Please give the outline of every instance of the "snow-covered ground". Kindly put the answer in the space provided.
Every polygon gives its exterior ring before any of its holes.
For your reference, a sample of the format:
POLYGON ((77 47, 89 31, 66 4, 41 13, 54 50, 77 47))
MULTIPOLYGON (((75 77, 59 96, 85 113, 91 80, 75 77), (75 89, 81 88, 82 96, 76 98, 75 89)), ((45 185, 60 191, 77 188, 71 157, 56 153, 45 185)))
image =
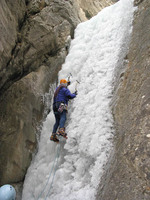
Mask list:
POLYGON ((59 74, 59 79, 67 77, 70 72, 72 75, 71 79, 72 83, 69 88, 73 93, 76 86, 76 79, 81 83, 77 85, 78 90, 78 94, 76 98, 70 102, 69 109, 66 131, 68 134, 68 139, 65 144, 64 139, 61 139, 60 144, 53 143, 49 139, 54 122, 54 116, 51 112, 47 117, 42 130, 38 153, 28 171, 24 185, 23 196, 23 200, 94 200, 98 184, 105 169, 105 166, 109 158, 110 153, 113 149, 112 140, 114 131, 113 128, 113 121, 111 111, 109 107, 112 95, 114 70, 119 67, 123 61, 128 49, 129 40, 132 29, 133 11, 134 13, 133 0, 121 0, 115 4, 102 10, 97 16, 86 22, 79 24, 75 32, 75 38, 71 43, 70 51, 62 68, 59 74))

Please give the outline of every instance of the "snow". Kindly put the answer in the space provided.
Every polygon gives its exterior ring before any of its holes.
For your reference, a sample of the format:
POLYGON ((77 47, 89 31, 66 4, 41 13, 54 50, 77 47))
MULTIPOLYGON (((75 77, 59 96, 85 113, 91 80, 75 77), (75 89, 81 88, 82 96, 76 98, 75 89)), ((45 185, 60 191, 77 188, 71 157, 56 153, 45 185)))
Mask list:
POLYGON ((39 150, 28 171, 24 185, 23 194, 23 200, 80 200, 94 200, 99 182, 104 171, 111 152, 113 151, 113 146, 112 142, 114 133, 113 124, 113 120, 110 105, 113 89, 114 72, 122 63, 124 58, 127 53, 132 26, 133 14, 135 9, 133 6, 133 0, 121 0, 115 4, 104 9, 89 21, 79 24, 75 31, 75 39, 72 40, 70 50, 62 69, 59 74, 59 79, 67 77, 70 71, 72 75, 71 80, 72 84, 68 87, 73 93, 76 86, 78 90, 77 98, 71 101, 69 105, 69 110, 66 131, 68 134, 68 140, 61 139, 60 144, 53 143, 49 139, 54 123, 54 116, 51 112, 44 123, 41 135, 41 139, 39 145, 39 150), (76 79, 81 83, 77 84, 76 79))

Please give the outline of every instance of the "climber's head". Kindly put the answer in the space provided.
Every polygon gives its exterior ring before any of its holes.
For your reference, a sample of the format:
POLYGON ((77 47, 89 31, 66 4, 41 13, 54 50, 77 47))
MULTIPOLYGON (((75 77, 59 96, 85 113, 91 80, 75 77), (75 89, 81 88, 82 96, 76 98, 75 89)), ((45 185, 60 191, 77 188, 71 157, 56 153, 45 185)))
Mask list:
POLYGON ((61 79, 60 82, 60 84, 67 84, 67 80, 63 79, 61 79))
POLYGON ((63 85, 67 86, 67 80, 63 79, 61 79, 60 82, 60 84, 64 84, 63 85))
POLYGON ((9 185, 2 185, 4 186, 0 187, 0 199, 5 200, 15 200, 16 196, 16 192, 13 186, 9 185))

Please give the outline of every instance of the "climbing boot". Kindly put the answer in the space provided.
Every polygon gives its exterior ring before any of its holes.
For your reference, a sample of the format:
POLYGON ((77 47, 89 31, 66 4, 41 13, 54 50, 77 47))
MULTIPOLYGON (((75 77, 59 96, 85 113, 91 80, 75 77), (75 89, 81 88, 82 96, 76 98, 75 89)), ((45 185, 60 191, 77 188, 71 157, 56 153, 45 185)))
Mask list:
POLYGON ((54 141, 55 142, 59 143, 59 139, 57 138, 56 133, 52 133, 51 138, 50 136, 50 140, 54 141))
POLYGON ((58 132, 57 133, 57 134, 62 136, 67 139, 67 134, 65 132, 65 128, 59 128, 58 132))

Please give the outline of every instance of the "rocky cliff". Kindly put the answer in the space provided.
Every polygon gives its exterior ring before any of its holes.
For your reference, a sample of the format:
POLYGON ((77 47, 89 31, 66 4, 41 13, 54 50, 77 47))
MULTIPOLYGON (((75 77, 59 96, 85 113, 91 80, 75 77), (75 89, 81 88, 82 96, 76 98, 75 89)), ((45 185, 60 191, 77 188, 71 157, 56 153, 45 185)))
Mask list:
POLYGON ((50 85, 56 81, 58 72, 61 68, 61 66, 64 61, 68 51, 70 39, 74 37, 74 30, 79 23, 88 19, 97 14, 104 7, 112 4, 112 0, 30 0, 32 1, 24 0, 1 0, 0 7, 0 64, 0 178, 0 185, 8 183, 12 184, 22 182, 37 146, 37 139, 36 135, 38 131, 37 129, 44 117, 45 102, 43 96, 49 91, 50 85))
POLYGON ((129 52, 126 58, 125 73, 121 73, 120 78, 120 83, 115 93, 113 105, 113 112, 116 125, 115 151, 107 170, 107 172, 102 179, 103 185, 100 185, 99 191, 97 197, 98 200, 150 200, 150 127, 150 22, 150 0, 139 0, 134 2, 137 7, 138 5, 138 10, 135 15, 133 26, 133 30, 129 52))

